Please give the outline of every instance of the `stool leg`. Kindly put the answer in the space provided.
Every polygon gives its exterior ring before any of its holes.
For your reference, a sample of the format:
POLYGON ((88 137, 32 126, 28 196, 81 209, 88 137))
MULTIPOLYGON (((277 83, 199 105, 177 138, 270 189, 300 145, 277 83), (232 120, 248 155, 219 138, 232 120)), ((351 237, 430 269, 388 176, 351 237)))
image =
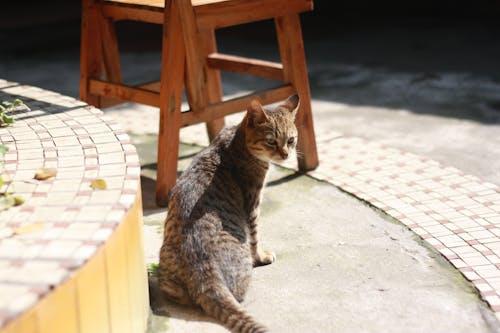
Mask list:
POLYGON ((80 99, 89 104, 100 108, 100 97, 89 93, 89 80, 94 78, 96 79, 100 79, 102 71, 102 48, 100 32, 99 12, 99 8, 93 0, 83 0, 82 3, 81 40, 80 59, 80 99))
POLYGON ((297 150, 302 153, 298 159, 299 169, 303 171, 312 170, 318 166, 318 159, 311 107, 311 99, 301 28, 299 14, 290 15, 276 18, 275 22, 281 57, 283 63, 285 82, 289 82, 293 84, 300 98, 300 108, 296 120, 297 127, 299 136, 297 150))
MULTIPOLYGON (((193 112, 204 112, 206 105, 210 103, 219 102, 222 98, 222 91, 219 71, 208 67, 206 64, 206 56, 216 50, 215 35, 213 29, 205 30, 200 30, 197 28, 196 21, 191 2, 182 0, 179 4, 181 22, 184 35, 184 41, 186 53, 186 76, 185 80, 186 94, 190 107, 193 112)), ((206 123, 209 139, 212 140, 224 125, 224 119, 216 119, 206 123)))
MULTIPOLYGON (((112 19, 105 17, 101 14, 101 19, 100 17, 101 27, 103 57, 103 62, 106 81, 119 84, 123 83, 118 42, 116 34, 115 25, 112 19)), ((124 102, 117 99, 101 97, 101 107, 103 108, 119 104, 124 102)))
MULTIPOLYGON (((205 61, 204 63, 204 67, 206 82, 207 103, 216 103, 221 101, 223 93, 221 81, 220 70, 208 67, 205 61)), ((217 48, 216 47, 215 30, 200 30, 200 39, 202 42, 201 46, 204 60, 210 54, 216 52, 217 48)), ((209 139, 211 142, 225 125, 224 118, 220 118, 206 123, 209 139)))
POLYGON ((166 1, 162 41, 162 62, 160 96, 160 116, 158 146, 157 176, 156 189, 156 204, 163 207, 167 205, 168 197, 170 191, 175 184, 177 173, 177 165, 179 146, 179 133, 181 122, 181 111, 182 93, 185 65, 185 49, 179 17, 178 0, 166 1))

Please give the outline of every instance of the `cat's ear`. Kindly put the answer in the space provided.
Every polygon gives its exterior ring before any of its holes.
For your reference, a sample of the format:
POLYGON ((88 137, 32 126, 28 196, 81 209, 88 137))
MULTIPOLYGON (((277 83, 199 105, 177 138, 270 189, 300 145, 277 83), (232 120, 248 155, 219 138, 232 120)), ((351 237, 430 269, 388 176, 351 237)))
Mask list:
POLYGON ((300 100, 298 95, 296 93, 295 95, 289 96, 287 99, 281 106, 287 109, 292 113, 293 117, 295 117, 297 113, 298 109, 300 105, 300 100))
POLYGON ((265 122, 268 121, 268 116, 267 116, 265 111, 259 101, 255 100, 252 100, 247 110, 247 126, 250 127, 254 127, 257 125, 265 122))

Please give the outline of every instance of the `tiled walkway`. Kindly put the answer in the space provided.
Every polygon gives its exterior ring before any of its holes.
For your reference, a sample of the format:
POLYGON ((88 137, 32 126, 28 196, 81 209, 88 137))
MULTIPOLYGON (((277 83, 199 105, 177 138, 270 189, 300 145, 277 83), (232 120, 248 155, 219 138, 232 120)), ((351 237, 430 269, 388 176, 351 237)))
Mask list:
MULTIPOLYGON (((314 177, 333 184, 378 208, 398 220, 412 230, 442 254, 474 284, 500 320, 500 188, 495 184, 484 182, 474 176, 465 174, 451 166, 444 166, 437 162, 426 158, 354 137, 345 137, 338 133, 316 124, 316 131, 320 161, 320 166, 309 174, 314 177)), ((157 112, 150 110, 142 113, 142 117, 133 116, 134 111, 130 110, 129 116, 119 119, 127 131, 138 132, 143 131, 154 133, 157 129, 153 124, 157 124, 157 112)), ((184 142, 207 145, 207 141, 204 126, 198 125, 181 130, 181 138, 184 142)), ((242 115, 234 115, 227 118, 227 123, 234 124, 241 119, 242 115)), ((291 162, 287 166, 295 169, 295 163, 291 162)), ((117 115, 124 110, 110 112, 117 115)))
MULTIPOLYGON (((113 233, 137 200, 140 168, 135 148, 116 122, 104 116, 102 112, 79 101, 53 92, 0 80, 0 99, 10 101, 19 97, 27 106, 15 114, 16 123, 8 127, 0 128, 0 143, 9 147, 5 157, 5 170, 0 170, 5 182, 0 192, 12 191, 24 198, 25 204, 0 212, 0 327, 14 317, 30 308, 55 287, 75 274, 85 262, 92 258, 113 233), (57 177, 41 181, 33 179, 36 171, 40 167, 57 169, 57 177), (94 190, 89 186, 95 178, 104 178, 108 187, 104 190, 94 190)), ((97 283, 98 276, 92 276, 97 283)))
POLYGON ((420 236, 442 254, 474 284, 500 319, 500 188, 495 184, 484 182, 474 176, 465 174, 453 167, 447 167, 426 158, 357 138, 341 137, 319 143, 320 167, 309 174, 315 177, 327 181, 364 200, 400 221, 420 236))

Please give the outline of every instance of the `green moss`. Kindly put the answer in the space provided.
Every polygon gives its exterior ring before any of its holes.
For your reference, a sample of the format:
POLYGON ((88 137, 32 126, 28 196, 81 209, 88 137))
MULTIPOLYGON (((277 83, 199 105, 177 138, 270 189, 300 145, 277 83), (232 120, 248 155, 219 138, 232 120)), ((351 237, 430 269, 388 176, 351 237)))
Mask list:
POLYGON ((147 265, 147 270, 149 275, 157 276, 158 272, 159 263, 151 263, 147 265))

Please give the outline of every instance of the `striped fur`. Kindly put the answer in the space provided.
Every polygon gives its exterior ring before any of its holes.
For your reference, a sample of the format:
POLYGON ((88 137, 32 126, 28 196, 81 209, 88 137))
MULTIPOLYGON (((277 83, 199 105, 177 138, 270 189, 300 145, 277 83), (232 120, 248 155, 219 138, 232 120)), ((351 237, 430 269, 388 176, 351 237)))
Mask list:
POLYGON ((280 162, 288 157, 288 153, 295 148, 297 131, 293 123, 299 99, 293 95, 283 104, 272 111, 264 110, 258 102, 252 102, 244 119, 238 126, 224 129, 207 149, 198 154, 186 171, 182 174, 172 192, 165 224, 164 242, 160 251, 159 284, 162 291, 171 299, 182 304, 193 304, 201 307, 206 313, 215 318, 233 333, 260 333, 267 332, 266 328, 253 319, 240 304, 249 286, 253 266, 269 264, 275 260, 274 253, 259 250, 257 227, 261 195, 270 161, 280 162))

